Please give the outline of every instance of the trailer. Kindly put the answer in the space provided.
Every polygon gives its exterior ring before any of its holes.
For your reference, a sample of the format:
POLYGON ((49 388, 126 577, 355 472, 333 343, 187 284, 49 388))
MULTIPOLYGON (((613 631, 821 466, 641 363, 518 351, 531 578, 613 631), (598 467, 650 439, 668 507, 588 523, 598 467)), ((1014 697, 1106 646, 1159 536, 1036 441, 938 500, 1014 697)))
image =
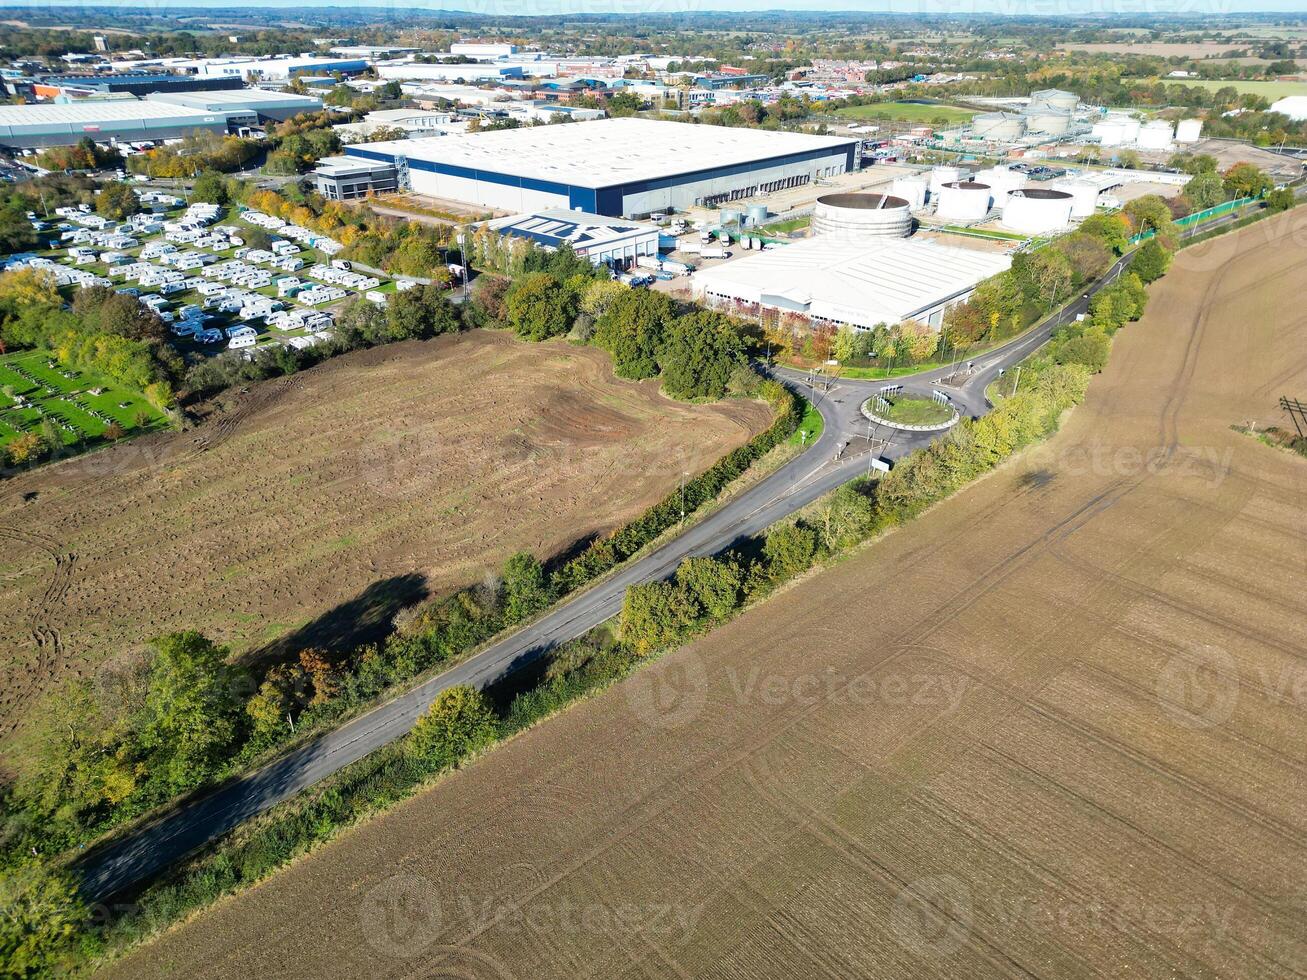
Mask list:
POLYGON ((640 256, 636 258, 636 265, 641 268, 649 269, 655 271, 661 271, 663 268, 663 262, 652 256, 640 256))

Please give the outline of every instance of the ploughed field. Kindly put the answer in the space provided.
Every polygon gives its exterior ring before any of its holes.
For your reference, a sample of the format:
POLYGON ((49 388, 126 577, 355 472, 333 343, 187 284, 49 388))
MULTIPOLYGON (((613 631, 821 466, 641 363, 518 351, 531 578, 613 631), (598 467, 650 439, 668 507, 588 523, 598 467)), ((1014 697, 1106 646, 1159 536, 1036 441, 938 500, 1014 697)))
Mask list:
POLYGON ((1307 323, 1297 297, 1307 269, 1307 243, 1289 214, 1181 254, 1172 273, 1154 287, 1148 316, 1120 333, 1110 365, 1056 437, 901 530, 521 737, 246 893, 203 914, 108 971, 119 977, 509 977, 1298 976, 1307 971, 1307 778, 1307 461, 1230 430, 1231 423, 1276 421, 1280 393, 1307 394, 1307 323))
POLYGON ((616 527, 676 488, 683 472, 697 473, 768 425, 771 414, 761 402, 684 405, 660 395, 656 384, 616 380, 604 352, 560 343, 528 345, 501 334, 477 332, 428 343, 408 343, 347 355, 300 374, 230 392, 205 423, 190 431, 148 437, 6 481, 0 489, 0 727, 8 738, 46 689, 66 675, 81 674, 165 631, 194 627, 244 652, 278 640, 328 644, 385 621, 407 601, 480 580, 517 549, 548 557, 587 535, 616 527))

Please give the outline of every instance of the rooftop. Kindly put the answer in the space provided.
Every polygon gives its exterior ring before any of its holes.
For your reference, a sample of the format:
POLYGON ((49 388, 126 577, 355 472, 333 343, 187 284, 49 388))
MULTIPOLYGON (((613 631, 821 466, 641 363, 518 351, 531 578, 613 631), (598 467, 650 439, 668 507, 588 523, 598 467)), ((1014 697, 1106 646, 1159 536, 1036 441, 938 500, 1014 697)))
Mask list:
POLYGON ((1010 257, 940 244, 926 240, 895 240, 872 244, 817 237, 745 257, 695 273, 695 283, 706 290, 757 301, 764 295, 784 301, 779 304, 830 320, 870 327, 881 323, 896 324, 970 289, 979 282, 1010 267, 1010 257))
POLYGON ((850 146, 857 141, 847 138, 625 118, 463 134, 424 139, 373 143, 345 149, 347 153, 363 150, 494 172, 510 171, 521 177, 588 187, 602 187, 719 167, 745 164, 801 152, 850 146))
POLYGON ((538 212, 515 215, 490 222, 489 227, 503 234, 524 238, 548 247, 557 247, 567 241, 579 253, 600 246, 625 239, 634 234, 658 234, 658 226, 567 209, 547 209, 538 212))
POLYGON ((318 97, 271 91, 255 88, 243 88, 230 90, 156 93, 149 97, 151 101, 166 101, 175 104, 196 107, 210 107, 215 110, 244 108, 249 106, 299 104, 307 108, 321 108, 322 102, 318 97))
POLYGON ((0 126, 27 126, 57 124, 83 124, 100 122, 145 119, 195 118, 197 109, 162 102, 126 99, 60 104, 0 105, 0 126))

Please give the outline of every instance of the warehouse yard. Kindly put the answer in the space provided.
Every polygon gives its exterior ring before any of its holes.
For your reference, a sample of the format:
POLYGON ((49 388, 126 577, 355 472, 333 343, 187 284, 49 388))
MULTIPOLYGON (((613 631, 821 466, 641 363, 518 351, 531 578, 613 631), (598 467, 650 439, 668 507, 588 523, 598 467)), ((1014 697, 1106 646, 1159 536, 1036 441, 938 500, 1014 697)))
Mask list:
POLYGON ((1292 213, 1181 255, 1154 293, 1147 317, 1122 332, 1110 364, 1060 434, 907 527, 519 739, 256 888, 192 921, 112 970, 117 976, 310 977, 459 975, 484 977, 685 976, 1293 976, 1307 971, 1302 871, 1307 862, 1305 707, 1307 463, 1231 430, 1232 422, 1276 422, 1275 398, 1307 389, 1307 327, 1294 302, 1307 254, 1292 213))
POLYGON ((243 652, 286 637, 325 645, 385 620, 406 602, 481 579, 517 549, 548 558, 581 537, 619 525, 676 487, 683 472, 697 473, 771 422, 761 402, 684 405, 661 396, 655 383, 635 384, 614 379, 606 353, 561 343, 524 345, 503 334, 480 332, 428 343, 412 342, 346 355, 304 373, 227 393, 202 425, 188 432, 157 434, 13 478, 0 489, 0 650, 0 721, 7 736, 58 679, 87 672, 165 631, 195 627, 243 652))

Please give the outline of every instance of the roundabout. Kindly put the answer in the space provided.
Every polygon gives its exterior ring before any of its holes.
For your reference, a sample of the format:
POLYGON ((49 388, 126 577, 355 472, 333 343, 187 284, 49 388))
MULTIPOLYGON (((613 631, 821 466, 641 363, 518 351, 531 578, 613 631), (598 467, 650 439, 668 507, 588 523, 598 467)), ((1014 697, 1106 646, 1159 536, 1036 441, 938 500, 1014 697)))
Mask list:
POLYGON ((955 425, 961 416, 947 396, 939 392, 934 392, 928 397, 905 392, 900 385, 882 389, 862 403, 861 412, 864 417, 876 424, 910 431, 927 432, 941 431, 955 425))

